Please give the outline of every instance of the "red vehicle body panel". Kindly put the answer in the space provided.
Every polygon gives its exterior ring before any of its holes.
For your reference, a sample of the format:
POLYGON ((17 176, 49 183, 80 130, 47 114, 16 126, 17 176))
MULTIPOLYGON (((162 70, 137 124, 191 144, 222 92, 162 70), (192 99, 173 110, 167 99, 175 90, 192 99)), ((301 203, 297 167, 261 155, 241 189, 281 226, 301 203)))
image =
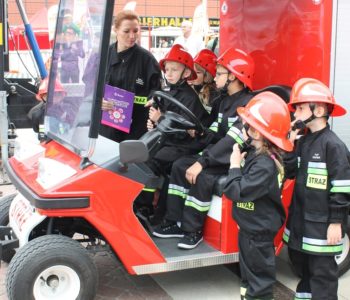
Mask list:
POLYGON ((23 181, 29 187, 39 196, 44 198, 77 197, 86 196, 90 197, 90 207, 81 209, 60 209, 46 210, 40 209, 39 213, 51 217, 83 217, 104 236, 109 244, 121 260, 130 274, 134 274, 132 266, 149 264, 154 263, 161 263, 165 261, 161 253, 140 223, 133 212, 132 204, 137 195, 141 192, 143 185, 112 172, 93 165, 83 170, 79 168, 81 158, 54 141, 52 141, 46 145, 45 157, 50 158, 68 165, 77 171, 77 173, 54 188, 45 190, 38 184, 36 180, 38 171, 37 157, 34 157, 24 163, 16 161, 14 158, 10 159, 11 166, 15 172, 23 181))
POLYGON ((299 0, 262 1, 250 0, 221 0, 220 25, 220 52, 232 46, 246 51, 251 54, 255 62, 256 70, 253 85, 254 89, 259 89, 272 84, 283 84, 291 86, 301 77, 312 77, 320 80, 328 85, 330 77, 331 36, 332 20, 332 0, 315 0, 309 1, 299 0))

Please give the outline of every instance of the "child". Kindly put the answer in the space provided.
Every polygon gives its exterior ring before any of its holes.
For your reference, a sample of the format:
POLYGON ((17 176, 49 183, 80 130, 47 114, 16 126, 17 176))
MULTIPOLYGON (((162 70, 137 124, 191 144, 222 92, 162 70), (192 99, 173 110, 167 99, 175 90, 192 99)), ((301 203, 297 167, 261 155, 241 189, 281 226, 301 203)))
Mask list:
MULTIPOLYGON (((38 92, 36 95, 36 100, 41 101, 28 112, 28 118, 32 120, 32 126, 34 131, 40 134, 39 131, 44 123, 44 119, 46 106, 47 96, 48 91, 49 79, 47 76, 46 78, 41 81, 38 92)), ((61 98, 65 97, 66 93, 61 84, 57 81, 55 83, 55 90, 56 98, 63 99, 61 98)))
POLYGON ((238 113, 243 120, 247 139, 246 143, 250 145, 246 153, 242 154, 237 144, 233 145, 233 152, 231 156, 229 174, 224 189, 224 194, 233 201, 233 216, 239 227, 239 257, 242 283, 241 284, 241 299, 273 299, 272 289, 275 281, 275 270, 274 237, 284 222, 285 214, 281 201, 281 195, 280 180, 284 174, 279 148, 288 151, 293 150, 293 144, 287 139, 290 126, 290 115, 287 106, 283 100, 271 92, 263 92, 254 97, 245 108, 238 108, 238 113), (242 158, 247 154, 245 160, 242 158))
POLYGON ((309 78, 302 78, 295 83, 292 90, 289 107, 294 113, 298 129, 294 129, 291 133, 292 142, 296 135, 302 127, 306 127, 309 131, 298 140, 294 155, 289 156, 285 161, 287 178, 296 178, 296 182, 283 239, 288 244, 291 261, 301 275, 301 279, 296 290, 295 299, 337 299, 338 276, 335 255, 341 254, 343 245, 342 244, 348 216, 350 184, 350 158, 349 153, 345 145, 329 127, 328 120, 329 116, 336 117, 346 114, 346 110, 336 102, 328 87, 318 80, 309 78))
POLYGON ((217 56, 211 51, 207 49, 203 49, 198 53, 194 59, 194 67, 197 74, 197 79, 189 82, 198 94, 200 100, 203 105, 210 115, 210 116, 207 120, 207 124, 202 124, 206 126, 210 126, 216 119, 218 115, 219 106, 221 101, 221 96, 219 92, 216 88, 214 79, 216 74, 216 64, 217 56))
MULTIPOLYGON (((166 55, 164 59, 160 60, 160 66, 165 75, 166 83, 170 89, 166 92, 176 99, 189 109, 201 122, 205 122, 209 115, 201 103, 197 94, 190 86, 187 81, 196 79, 197 75, 194 69, 193 60, 190 54, 180 45, 174 45, 166 55)), ((200 150, 199 145, 194 138, 189 135, 185 137, 181 136, 171 136, 153 158, 151 164, 154 171, 159 174, 169 174, 173 161, 185 155, 197 153, 200 150)), ((157 123, 162 113, 160 108, 150 107, 148 128, 152 130, 153 124, 157 123)), ((164 111, 172 111, 182 115, 184 114, 178 107, 165 100, 163 108, 164 111)))
MULTIPOLYGON (((174 45, 162 60, 160 60, 160 66, 165 75, 165 79, 169 90, 166 92, 187 107, 202 123, 210 116, 201 103, 197 94, 190 86, 187 81, 196 79, 197 76, 193 64, 193 59, 189 53, 183 49, 182 45, 174 45)), ((166 178, 170 172, 172 164, 175 160, 182 156, 196 153, 202 149, 200 143, 193 137, 188 134, 175 134, 168 137, 161 149, 159 149, 153 158, 147 163, 156 175, 162 175, 166 178)), ((157 123, 162 113, 161 109, 164 111, 171 111, 179 114, 186 118, 182 111, 178 107, 166 100, 164 100, 162 108, 150 107, 149 116, 149 120, 147 124, 148 129, 151 130, 157 123)), ((151 193, 144 193, 135 201, 136 205, 144 211, 143 215, 148 215, 148 210, 152 211, 153 191, 151 193)))
POLYGON ((209 210, 213 189, 217 178, 226 174, 229 168, 229 160, 233 144, 237 142, 242 143, 240 136, 240 130, 241 124, 236 113, 237 107, 246 105, 253 96, 250 92, 254 70, 254 63, 251 57, 242 50, 231 48, 219 56, 215 80, 218 88, 227 92, 227 96, 221 101, 218 117, 201 140, 206 147, 201 155, 196 155, 184 157, 176 161, 172 167, 166 205, 167 209, 163 223, 153 230, 153 235, 163 238, 182 237, 177 246, 183 249, 194 249, 203 239, 202 232, 206 216, 209 210), (176 223, 181 221, 181 229, 176 223))

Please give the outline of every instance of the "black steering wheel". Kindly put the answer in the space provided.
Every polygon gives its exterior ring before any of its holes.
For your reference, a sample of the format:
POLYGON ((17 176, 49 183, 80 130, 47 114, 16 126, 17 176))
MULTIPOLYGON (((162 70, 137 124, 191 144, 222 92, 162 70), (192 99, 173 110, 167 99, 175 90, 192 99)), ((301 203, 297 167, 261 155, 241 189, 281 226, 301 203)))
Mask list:
POLYGON ((179 123, 186 127, 192 127, 186 129, 195 129, 198 134, 202 134, 204 132, 204 128, 202 124, 198 118, 185 106, 175 98, 166 93, 162 91, 156 91, 153 95, 153 99, 159 108, 163 106, 161 102, 160 103, 160 98, 163 98, 169 101, 178 107, 184 114, 188 119, 188 120, 184 119, 182 116, 177 114, 173 112, 166 112, 164 116, 166 117, 177 118, 179 123), (189 120, 192 124, 188 123, 189 120))

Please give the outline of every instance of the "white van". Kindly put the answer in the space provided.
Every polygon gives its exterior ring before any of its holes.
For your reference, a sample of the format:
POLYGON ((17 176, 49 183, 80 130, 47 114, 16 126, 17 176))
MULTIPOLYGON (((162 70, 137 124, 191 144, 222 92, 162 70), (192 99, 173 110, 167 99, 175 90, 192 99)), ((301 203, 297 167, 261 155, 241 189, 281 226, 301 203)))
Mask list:
POLYGON ((155 56, 158 61, 164 57, 166 53, 170 50, 175 40, 178 36, 182 35, 182 31, 180 27, 165 26, 167 27, 160 27, 153 29, 149 32, 150 31, 142 31, 141 36, 141 46, 151 51, 151 53, 155 56))

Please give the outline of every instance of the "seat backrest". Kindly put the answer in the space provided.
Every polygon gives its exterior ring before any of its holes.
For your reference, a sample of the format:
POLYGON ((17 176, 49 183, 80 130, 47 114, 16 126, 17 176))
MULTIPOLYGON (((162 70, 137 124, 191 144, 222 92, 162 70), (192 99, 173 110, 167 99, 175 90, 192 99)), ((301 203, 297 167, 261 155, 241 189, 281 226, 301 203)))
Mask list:
POLYGON ((256 90, 253 91, 253 94, 256 95, 260 93, 265 91, 269 91, 274 93, 281 97, 286 103, 288 103, 290 99, 291 87, 284 85, 270 85, 272 86, 268 86, 262 89, 256 90))

